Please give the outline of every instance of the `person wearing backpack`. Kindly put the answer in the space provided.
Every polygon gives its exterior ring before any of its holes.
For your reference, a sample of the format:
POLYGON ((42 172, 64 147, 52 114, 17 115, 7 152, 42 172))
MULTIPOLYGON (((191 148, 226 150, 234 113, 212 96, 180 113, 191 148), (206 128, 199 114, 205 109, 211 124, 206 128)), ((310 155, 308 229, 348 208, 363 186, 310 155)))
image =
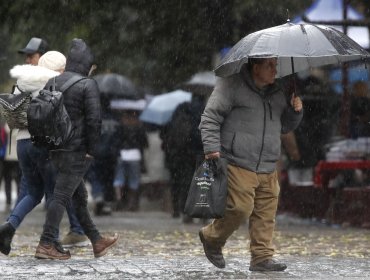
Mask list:
MULTIPOLYGON (((21 184, 23 188, 24 195, 19 198, 8 218, 6 223, 0 225, 0 252, 8 256, 11 249, 11 242, 16 230, 29 212, 40 203, 45 193, 46 201, 48 201, 53 191, 55 180, 55 171, 49 159, 48 150, 42 147, 35 147, 30 138, 30 134, 27 127, 23 127, 18 129, 16 136, 17 144, 10 147, 12 152, 16 150, 16 155, 22 174, 21 184)), ((24 65, 16 65, 10 71, 11 77, 17 79, 17 85, 15 94, 22 92, 26 92, 33 96, 37 96, 49 79, 60 74, 57 70, 64 69, 66 59, 64 55, 55 51, 45 54, 52 57, 53 64, 48 67, 37 66, 28 64, 24 65)))
MULTIPOLYGON (((88 193, 84 181, 85 176, 96 152, 96 145, 99 139, 101 128, 101 109, 99 91, 96 81, 88 77, 77 82, 63 93, 64 106, 73 125, 73 134, 66 143, 51 152, 51 158, 57 170, 57 177, 53 195, 48 206, 46 217, 39 243, 36 249, 35 257, 41 259, 52 259, 65 260, 71 257, 69 251, 65 250, 58 241, 59 228, 65 209, 72 198, 77 217, 85 233, 91 241, 94 255, 97 258, 105 255, 110 248, 117 243, 119 237, 117 233, 110 237, 102 236, 93 222, 88 209, 87 199, 88 193)), ((55 78, 57 92, 73 76, 87 77, 93 67, 94 57, 91 50, 82 39, 73 39, 67 58, 65 72, 55 78)), ((44 88, 48 90, 53 83, 51 79, 44 88)))
MULTIPOLYGON (((25 48, 19 50, 18 52, 25 55, 25 63, 33 65, 39 65, 58 72, 63 72, 64 70, 66 60, 65 56, 58 52, 52 51, 46 51, 49 49, 48 44, 45 39, 41 38, 33 37, 26 46, 25 48)), ((67 235, 65 235, 61 242, 64 246, 69 247, 81 247, 89 245, 89 241, 77 219, 74 209, 73 204, 67 208, 67 212, 70 225, 70 229, 67 235)), ((14 204, 18 204, 26 194, 28 190, 25 190, 25 183, 21 182, 19 185, 19 191, 16 203, 14 204)), ((6 164, 6 167, 11 166, 9 167, 15 166, 10 164, 6 164)), ((11 161, 10 161, 10 163, 15 163, 11 161)), ((14 162, 18 165, 18 162, 14 162)))
MULTIPOLYGON (((11 249, 11 242, 16 230, 24 218, 34 207, 38 205, 45 193, 45 197, 46 207, 54 188, 56 173, 54 168, 49 158, 48 151, 45 147, 35 147, 32 143, 29 132, 27 128, 23 128, 18 131, 18 135, 14 134, 16 142, 8 146, 5 155, 7 159, 14 158, 13 161, 8 161, 3 170, 3 175, 5 180, 11 181, 14 176, 12 171, 9 167, 9 163, 15 163, 17 167, 20 166, 19 173, 23 173, 20 179, 18 196, 13 210, 8 218, 6 223, 0 225, 0 252, 8 256, 11 249)), ((12 69, 12 77, 18 79, 17 83, 23 91, 31 91, 36 87, 43 88, 50 76, 41 74, 46 71, 32 65, 20 65, 12 69)), ((67 244, 70 246, 87 246, 89 241, 77 219, 72 205, 70 205, 67 210, 70 226, 70 231, 61 241, 63 245, 67 244)), ((62 53, 55 51, 48 51, 38 61, 39 66, 51 70, 51 76, 58 75, 65 70, 66 58, 62 53)), ((11 191, 10 184, 6 181, 5 187, 11 191)), ((38 96, 38 91, 34 91, 33 96, 38 96)), ((16 88, 17 93, 20 91, 16 88)))

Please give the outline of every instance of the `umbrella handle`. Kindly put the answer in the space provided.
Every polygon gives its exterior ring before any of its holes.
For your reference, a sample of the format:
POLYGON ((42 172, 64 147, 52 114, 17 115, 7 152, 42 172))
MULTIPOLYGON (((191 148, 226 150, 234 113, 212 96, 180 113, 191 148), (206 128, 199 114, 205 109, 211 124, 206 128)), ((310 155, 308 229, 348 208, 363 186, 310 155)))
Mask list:
POLYGON ((296 93, 297 92, 296 87, 295 70, 294 67, 294 60, 292 56, 291 58, 291 65, 292 69, 293 81, 293 97, 296 97, 297 96, 296 93))

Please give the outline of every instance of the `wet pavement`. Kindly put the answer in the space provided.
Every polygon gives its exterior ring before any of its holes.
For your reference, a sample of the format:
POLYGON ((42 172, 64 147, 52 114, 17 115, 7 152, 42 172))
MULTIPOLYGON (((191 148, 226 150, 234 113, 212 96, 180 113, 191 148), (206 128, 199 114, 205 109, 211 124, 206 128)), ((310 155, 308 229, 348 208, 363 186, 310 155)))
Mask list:
MULTIPOLYGON (((204 224, 199 219, 190 224, 183 224, 181 220, 172 218, 170 214, 155 207, 147 207, 137 213, 123 212, 114 212, 112 216, 94 217, 95 222, 101 232, 105 234, 119 232, 121 237, 119 243, 105 257, 94 259, 91 246, 71 249, 72 259, 65 261, 37 260, 33 257, 45 215, 44 209, 40 206, 26 218, 13 239, 12 250, 9 256, 0 255, 0 279, 158 279, 370 279, 370 231, 358 228, 334 228, 315 222, 281 214, 277 218, 277 227, 274 241, 277 249, 276 259, 286 262, 289 268, 283 272, 260 273, 248 271, 250 257, 248 247, 247 224, 243 225, 229 240, 224 249, 226 269, 218 269, 209 263, 203 254, 202 247, 198 239, 198 230, 204 224)), ((69 228, 65 218, 62 224, 62 236, 69 228)), ((0 220, 4 220, 7 212, 0 212, 0 220)))

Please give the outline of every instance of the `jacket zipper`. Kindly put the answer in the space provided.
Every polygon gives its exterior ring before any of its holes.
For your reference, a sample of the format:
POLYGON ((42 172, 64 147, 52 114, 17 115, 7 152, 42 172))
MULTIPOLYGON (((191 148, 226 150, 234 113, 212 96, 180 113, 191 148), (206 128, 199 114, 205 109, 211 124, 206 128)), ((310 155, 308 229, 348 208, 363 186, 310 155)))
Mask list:
POLYGON ((258 162, 256 166, 256 170, 257 172, 261 161, 262 152, 264 147, 264 142, 266 126, 266 103, 263 99, 264 115, 263 132, 262 137, 262 141, 261 150, 260 150, 258 162))
POLYGON ((269 98, 268 103, 269 111, 270 115, 270 119, 272 122, 272 108, 271 103, 269 98))

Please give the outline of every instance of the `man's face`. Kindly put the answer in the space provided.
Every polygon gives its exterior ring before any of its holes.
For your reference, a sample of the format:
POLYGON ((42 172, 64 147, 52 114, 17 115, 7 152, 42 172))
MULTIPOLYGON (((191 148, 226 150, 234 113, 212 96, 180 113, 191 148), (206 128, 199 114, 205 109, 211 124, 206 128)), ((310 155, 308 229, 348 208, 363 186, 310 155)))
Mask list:
POLYGON ((277 72, 276 68, 277 66, 277 58, 267 58, 260 64, 255 64, 253 68, 253 76, 257 85, 264 86, 274 83, 277 72))
POLYGON ((41 57, 40 53, 35 53, 33 54, 27 54, 26 57, 25 61, 27 63, 25 64, 38 65, 39 58, 41 57))

